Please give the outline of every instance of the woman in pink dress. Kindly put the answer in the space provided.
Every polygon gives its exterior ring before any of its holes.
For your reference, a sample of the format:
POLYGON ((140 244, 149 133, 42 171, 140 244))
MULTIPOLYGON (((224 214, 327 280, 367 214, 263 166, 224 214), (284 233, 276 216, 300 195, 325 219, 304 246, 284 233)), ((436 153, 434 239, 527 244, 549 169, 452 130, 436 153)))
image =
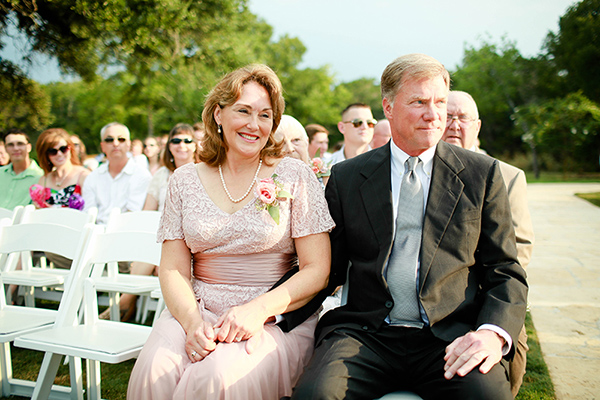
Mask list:
POLYGON ((320 184, 306 163, 282 155, 282 144, 272 139, 284 109, 281 84, 274 72, 265 65, 251 65, 229 73, 212 90, 206 100, 203 115, 206 131, 199 163, 186 165, 176 170, 170 178, 165 207, 158 236, 163 245, 159 276, 163 294, 167 307, 156 324, 133 369, 128 390, 128 399, 279 399, 289 394, 312 354, 314 329, 317 321, 314 305, 302 308, 327 284, 330 261, 329 231, 334 227, 320 184))

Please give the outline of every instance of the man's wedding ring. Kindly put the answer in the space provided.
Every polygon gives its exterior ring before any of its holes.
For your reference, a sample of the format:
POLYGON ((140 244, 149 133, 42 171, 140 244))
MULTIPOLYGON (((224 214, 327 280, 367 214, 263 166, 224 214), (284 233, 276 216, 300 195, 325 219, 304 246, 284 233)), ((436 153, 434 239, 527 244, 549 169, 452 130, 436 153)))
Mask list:
POLYGON ((195 351, 193 351, 189 354, 191 354, 192 358, 194 358, 199 354, 195 351))

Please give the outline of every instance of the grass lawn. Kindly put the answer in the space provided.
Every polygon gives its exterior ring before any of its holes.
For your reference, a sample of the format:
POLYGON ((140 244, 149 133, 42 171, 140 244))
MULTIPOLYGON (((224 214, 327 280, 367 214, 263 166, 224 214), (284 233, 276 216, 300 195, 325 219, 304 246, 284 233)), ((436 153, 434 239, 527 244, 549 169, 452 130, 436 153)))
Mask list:
POLYGON ((571 173, 553 172, 549 172, 541 171, 539 178, 536 179, 532 171, 525 171, 528 184, 529 183, 548 183, 571 182, 575 183, 586 182, 600 182, 600 173, 571 173))
POLYGON ((600 207, 600 193, 596 192, 598 193, 576 193, 577 196, 588 201, 593 204, 599 207, 600 207))
MULTIPOLYGON (((538 337, 528 312, 526 319, 526 325, 530 350, 528 356, 527 372, 517 400, 550 400, 555 399, 554 390, 546 365, 542 357, 538 337)), ((128 380, 135 360, 114 365, 101 363, 102 389, 102 398, 112 400, 125 399, 128 380)), ((43 357, 42 353, 16 348, 11 345, 13 365, 13 374, 15 378, 30 380, 36 379, 43 357)), ((68 366, 61 365, 54 384, 69 386, 69 375, 68 366)), ((23 397, 12 396, 8 399, 27 399, 23 397)), ((8 398, 1 397, 0 400, 8 398)))

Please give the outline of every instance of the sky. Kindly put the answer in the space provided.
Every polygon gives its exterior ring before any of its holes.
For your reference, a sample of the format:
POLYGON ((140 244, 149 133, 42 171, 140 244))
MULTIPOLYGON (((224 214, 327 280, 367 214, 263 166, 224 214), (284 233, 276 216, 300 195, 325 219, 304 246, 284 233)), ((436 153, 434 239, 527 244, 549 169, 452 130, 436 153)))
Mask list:
MULTIPOLYGON (((361 78, 379 78, 385 66, 398 56, 409 53, 424 53, 436 58, 452 71, 461 63, 465 46, 478 48, 483 40, 498 44, 503 37, 514 42, 523 56, 529 57, 540 54, 544 40, 549 31, 557 32, 559 19, 571 5, 576 4, 575 0, 498 0, 494 1, 478 0, 411 0, 249 0, 249 9, 274 28, 274 40, 283 35, 299 38, 307 49, 300 67, 318 68, 327 65, 337 82, 346 82, 361 78)), ((64 79, 60 74, 55 60, 42 56, 37 58, 32 66, 23 68, 31 78, 43 83, 64 79)), ((0 53, 1 57, 18 62, 24 43, 9 43, 0 53)))

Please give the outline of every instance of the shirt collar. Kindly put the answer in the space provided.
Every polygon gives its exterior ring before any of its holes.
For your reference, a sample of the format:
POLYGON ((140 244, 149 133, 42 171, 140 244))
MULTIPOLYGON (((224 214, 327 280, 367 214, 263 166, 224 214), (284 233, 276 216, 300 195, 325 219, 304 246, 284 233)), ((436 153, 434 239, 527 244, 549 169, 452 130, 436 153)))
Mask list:
MULTIPOLYGON (((401 149, 395 144, 393 140, 390 140, 391 144, 391 148, 392 162, 398 169, 398 171, 404 171, 404 164, 410 156, 401 149)), ((429 149, 422 153, 418 156, 422 162, 423 170, 430 179, 433 165, 433 159, 436 150, 437 144, 429 149)))

